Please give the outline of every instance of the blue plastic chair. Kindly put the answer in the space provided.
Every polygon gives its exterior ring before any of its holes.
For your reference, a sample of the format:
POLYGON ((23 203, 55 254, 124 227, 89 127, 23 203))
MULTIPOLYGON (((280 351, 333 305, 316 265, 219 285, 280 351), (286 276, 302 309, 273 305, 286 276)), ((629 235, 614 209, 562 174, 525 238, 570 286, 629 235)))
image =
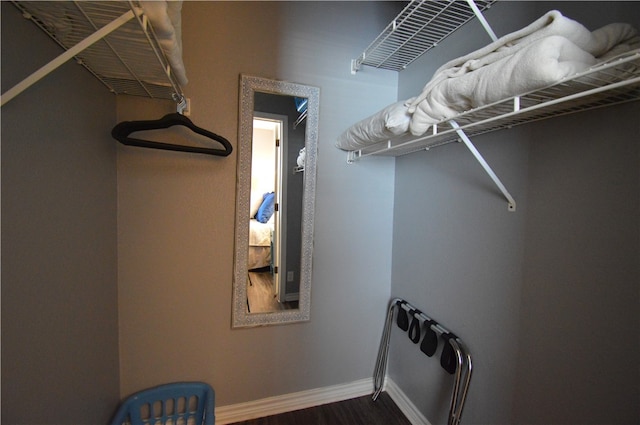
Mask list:
POLYGON ((180 425, 214 425, 215 421, 214 411, 215 393, 213 389, 209 384, 201 382, 180 382, 166 384, 140 391, 130 396, 122 402, 113 418, 111 425, 180 425))

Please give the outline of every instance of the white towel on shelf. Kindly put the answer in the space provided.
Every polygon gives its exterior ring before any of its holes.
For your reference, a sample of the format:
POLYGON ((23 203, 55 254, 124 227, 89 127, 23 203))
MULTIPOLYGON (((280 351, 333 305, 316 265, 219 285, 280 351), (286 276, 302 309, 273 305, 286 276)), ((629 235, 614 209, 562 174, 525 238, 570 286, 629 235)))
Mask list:
MULTIPOLYGON (((555 35, 564 37, 580 48, 597 57, 601 55, 622 41, 631 38, 636 34, 636 30, 629 24, 610 24, 595 31, 591 32, 580 23, 564 16, 558 10, 552 10, 524 28, 506 35, 484 47, 461 57, 451 60, 440 67, 435 73, 429 84, 441 78, 449 78, 466 73, 495 62, 505 57, 513 54, 518 50, 542 38, 555 35)), ((422 99, 418 97, 413 103, 418 103, 422 99)))
POLYGON ((465 56, 453 60, 440 67, 415 100, 408 104, 408 112, 413 114, 410 125, 410 132, 415 135, 423 135, 432 124, 469 109, 546 86, 595 64, 598 58, 615 49, 620 54, 620 47, 637 38, 635 29, 630 24, 611 24, 591 32, 578 22, 565 17, 559 11, 550 11, 523 29, 509 34, 490 44, 465 56))
POLYGON ((410 124, 411 132, 415 135, 420 135, 427 131, 430 126, 444 119, 453 118, 458 113, 552 84, 566 77, 587 69, 598 62, 594 57, 563 37, 557 36, 550 36, 537 41, 520 50, 516 54, 505 57, 492 64, 454 78, 444 79, 429 91, 429 95, 417 104, 410 124))
POLYGON ((304 148, 300 149, 298 156, 296 160, 296 164, 300 167, 303 168, 305 167, 306 155, 306 147, 302 147, 304 148))
POLYGON ((182 49, 181 18, 182 0, 171 0, 169 1, 141 1, 140 4, 144 13, 150 21, 157 39, 167 58, 171 67, 173 74, 181 85, 187 84, 188 80, 186 76, 186 72, 182 58, 182 49))
POLYGON ((359 150, 373 143, 385 142, 394 137, 408 132, 411 116, 408 112, 408 105, 416 98, 412 98, 405 101, 397 102, 386 107, 382 110, 369 117, 362 120, 352 126, 340 135, 336 142, 336 146, 341 149, 348 150, 359 150))

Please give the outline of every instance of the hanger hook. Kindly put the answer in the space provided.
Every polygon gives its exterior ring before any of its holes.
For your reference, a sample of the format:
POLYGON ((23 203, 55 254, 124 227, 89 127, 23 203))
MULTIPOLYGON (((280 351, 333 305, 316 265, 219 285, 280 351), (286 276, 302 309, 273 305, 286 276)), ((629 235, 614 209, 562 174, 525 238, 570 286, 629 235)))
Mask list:
POLYGON ((177 112, 182 115, 188 116, 190 111, 189 110, 189 104, 188 100, 183 94, 173 93, 172 97, 177 104, 177 112))

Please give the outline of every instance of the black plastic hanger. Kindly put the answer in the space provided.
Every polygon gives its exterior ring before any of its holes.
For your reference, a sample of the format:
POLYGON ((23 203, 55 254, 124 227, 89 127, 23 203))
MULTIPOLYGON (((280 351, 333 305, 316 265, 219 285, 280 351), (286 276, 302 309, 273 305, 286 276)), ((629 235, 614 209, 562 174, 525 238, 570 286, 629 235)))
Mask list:
POLYGON ((228 140, 223 137, 195 125, 190 119, 183 115, 178 113, 170 113, 157 120, 133 121, 125 121, 118 124, 113 128, 111 133, 113 137, 121 143, 125 145, 167 150, 206 154, 218 156, 227 156, 231 154, 232 150, 232 146, 228 140), (213 148, 197 147, 164 143, 129 137, 131 133, 148 130, 165 129, 177 125, 184 126, 190 129, 194 132, 214 140, 223 145, 225 149, 213 148))

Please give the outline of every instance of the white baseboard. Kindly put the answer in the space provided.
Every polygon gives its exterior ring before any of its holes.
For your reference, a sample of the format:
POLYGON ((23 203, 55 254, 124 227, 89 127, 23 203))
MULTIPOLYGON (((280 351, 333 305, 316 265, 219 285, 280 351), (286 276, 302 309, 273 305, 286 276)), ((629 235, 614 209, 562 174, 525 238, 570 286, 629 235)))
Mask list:
POLYGON ((385 384, 384 389, 390 397, 407 418, 413 425, 431 425, 427 419, 416 407, 401 389, 397 386, 393 380, 387 377, 385 384))
POLYGON ((315 389, 294 393, 226 406, 215 407, 216 425, 223 425, 293 411, 368 395, 373 393, 373 378, 368 378, 349 383, 315 389))
MULTIPOLYGON (((349 383, 315 389, 226 406, 215 407, 216 425, 224 425, 307 408, 373 394, 373 378, 368 378, 349 383)), ((430 423, 395 383, 392 379, 386 378, 384 389, 402 412, 413 425, 431 425, 430 423)))

